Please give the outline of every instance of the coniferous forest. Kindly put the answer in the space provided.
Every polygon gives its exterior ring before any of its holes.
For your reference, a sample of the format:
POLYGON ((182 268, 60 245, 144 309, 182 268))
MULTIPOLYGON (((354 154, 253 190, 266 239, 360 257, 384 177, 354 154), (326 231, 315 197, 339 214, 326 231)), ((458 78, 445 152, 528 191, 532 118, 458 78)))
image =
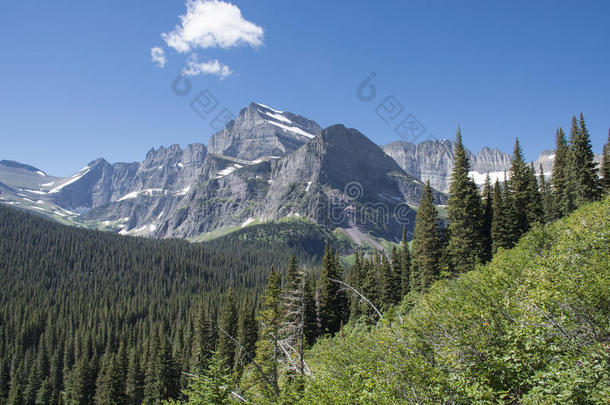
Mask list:
POLYGON ((0 404, 320 403, 324 404, 467 403, 607 403, 610 393, 610 255, 609 139, 598 171, 584 117, 574 118, 568 137, 561 128, 557 131, 555 160, 551 179, 525 161, 518 139, 515 143, 511 167, 503 183, 487 181, 481 190, 468 175, 470 166, 459 129, 446 217, 440 217, 429 183, 421 196, 412 240, 403 239, 386 251, 355 251, 353 264, 345 266, 340 255, 350 248, 323 231, 298 222, 246 230, 206 243, 135 238, 65 226, 0 205, 0 404))

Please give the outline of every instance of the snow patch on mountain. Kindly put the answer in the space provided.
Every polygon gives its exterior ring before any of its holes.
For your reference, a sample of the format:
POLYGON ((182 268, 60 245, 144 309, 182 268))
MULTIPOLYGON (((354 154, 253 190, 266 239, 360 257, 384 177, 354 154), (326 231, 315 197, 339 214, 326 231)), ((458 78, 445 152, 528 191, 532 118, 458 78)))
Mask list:
MULTIPOLYGON (((489 173, 490 183, 493 184, 498 180, 500 182, 504 182, 504 177, 505 171, 498 171, 486 173, 481 173, 477 171, 470 171, 468 174, 474 181, 478 185, 485 185, 486 177, 489 173)), ((506 178, 509 178, 509 174, 510 173, 506 172, 506 178)))
POLYGON ((235 164, 221 170, 217 172, 215 177, 212 179, 219 179, 226 176, 230 174, 236 170, 242 168, 243 166, 239 164, 235 164))
POLYGON ((261 103, 256 103, 257 105, 272 111, 279 114, 283 114, 285 112, 283 111, 277 110, 273 108, 268 106, 261 103))
POLYGON ((306 137, 312 139, 316 136, 315 135, 307 132, 297 127, 287 126, 273 121, 267 120, 267 122, 273 125, 283 129, 287 131, 293 132, 306 137))
POLYGON ((50 194, 57 193, 62 189, 67 186, 79 180, 84 176, 90 171, 90 167, 86 166, 78 172, 71 177, 68 181, 54 188, 49 191, 50 194))

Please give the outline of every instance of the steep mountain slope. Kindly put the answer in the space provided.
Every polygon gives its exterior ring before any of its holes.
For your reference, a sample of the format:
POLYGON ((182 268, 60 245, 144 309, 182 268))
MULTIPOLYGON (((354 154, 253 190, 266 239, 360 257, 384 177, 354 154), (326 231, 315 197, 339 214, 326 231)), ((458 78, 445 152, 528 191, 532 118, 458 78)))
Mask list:
MULTIPOLYGON (((396 239, 404 226, 411 231, 415 213, 407 204, 417 204, 424 185, 406 173, 376 145, 358 131, 335 125, 324 130, 313 139, 293 153, 281 158, 258 159, 250 162, 210 154, 206 160, 197 189, 190 192, 183 201, 184 205, 154 233, 159 237, 192 237, 221 227, 245 225, 255 220, 262 221, 276 220, 289 216, 301 216, 332 229, 336 227, 357 227, 387 238, 396 239)), ((437 193, 438 203, 445 202, 445 196, 437 193)))
POLYGON ((208 146, 210 153, 246 160, 253 160, 263 157, 274 156, 281 157, 294 151, 314 137, 317 133, 321 131, 321 127, 315 122, 306 118, 287 112, 280 111, 258 103, 252 103, 246 108, 241 110, 239 116, 228 124, 224 130, 212 136, 209 141, 208 146))
POLYGON ((514 249, 499 252, 489 264, 457 278, 438 281, 427 294, 408 296, 396 311, 403 313, 399 320, 394 313, 385 313, 386 319, 373 328, 355 323, 348 324, 341 335, 319 342, 305 359, 315 378, 309 379, 298 403, 343 404, 432 404, 447 403, 470 404, 607 404, 610 396, 610 322, 608 316, 610 305, 610 196, 603 201, 584 206, 570 216, 543 228, 537 227, 524 236, 514 249))

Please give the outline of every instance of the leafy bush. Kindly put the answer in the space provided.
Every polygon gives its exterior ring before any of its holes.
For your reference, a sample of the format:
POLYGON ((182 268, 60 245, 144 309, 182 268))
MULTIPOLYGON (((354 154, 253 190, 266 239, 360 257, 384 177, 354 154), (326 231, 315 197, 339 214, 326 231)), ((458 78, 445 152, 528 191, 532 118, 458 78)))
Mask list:
POLYGON ((403 321, 383 322, 372 328, 349 324, 342 335, 320 341, 310 352, 308 362, 315 375, 306 385, 301 403, 353 404, 442 403, 549 403, 607 404, 610 397, 610 197, 602 202, 594 203, 580 209, 569 217, 545 227, 537 227, 524 236, 514 249, 498 252, 491 263, 452 280, 440 280, 423 297, 406 297, 401 308, 403 321))

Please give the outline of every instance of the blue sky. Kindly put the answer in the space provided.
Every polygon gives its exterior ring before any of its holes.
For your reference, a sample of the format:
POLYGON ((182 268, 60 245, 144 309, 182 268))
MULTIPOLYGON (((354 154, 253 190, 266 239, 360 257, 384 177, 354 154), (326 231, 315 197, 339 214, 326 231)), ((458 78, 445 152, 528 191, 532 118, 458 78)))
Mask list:
POLYGON ((149 1, 56 1, 50 2, 6 1, 0 14, 0 159, 20 160, 59 176, 69 175, 93 159, 104 156, 109 162, 142 160, 152 146, 205 142, 212 133, 211 117, 201 118, 188 104, 205 88, 218 99, 219 105, 235 114, 252 100, 315 119, 324 127, 338 122, 358 129, 380 145, 400 138, 394 130, 397 122, 410 113, 427 129, 422 137, 452 138, 459 123, 467 146, 475 152, 485 145, 511 151, 515 136, 519 137, 528 159, 535 159, 540 150, 552 147, 557 126, 568 127, 572 114, 584 113, 597 154, 607 137, 610 124, 610 2, 604 1, 350 1, 234 1, 244 20, 262 29, 259 45, 246 41, 226 49, 216 46, 195 49, 199 62, 216 60, 232 72, 223 79, 213 73, 190 76, 192 91, 184 97, 171 91, 171 83, 186 67, 190 53, 181 53, 168 45, 160 35, 171 32, 186 12, 185 0, 149 1), (404 107, 400 116, 388 124, 376 113, 376 107, 389 96, 404 107), (373 71, 377 98, 367 103, 357 97, 357 86, 373 71), (150 60, 152 47, 162 47, 167 62, 162 69, 150 60))

